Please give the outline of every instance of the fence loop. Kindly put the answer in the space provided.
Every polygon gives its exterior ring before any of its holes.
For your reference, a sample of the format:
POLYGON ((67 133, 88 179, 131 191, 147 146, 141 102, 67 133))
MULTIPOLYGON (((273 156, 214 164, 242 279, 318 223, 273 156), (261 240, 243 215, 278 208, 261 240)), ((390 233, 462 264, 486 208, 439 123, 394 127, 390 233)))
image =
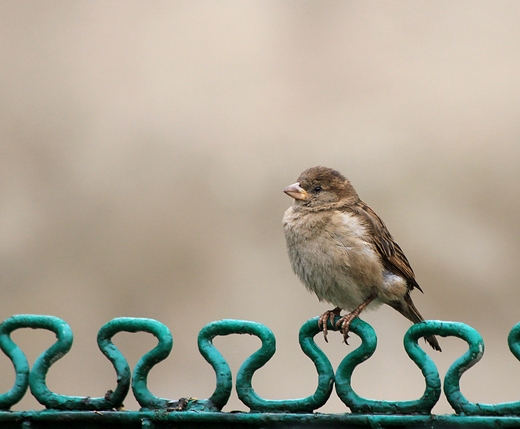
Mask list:
MULTIPOLYGON (((444 322, 445 335, 451 335, 462 339, 467 342, 469 347, 467 352, 453 363, 446 373, 444 384, 444 391, 449 402, 457 414, 462 414, 470 416, 505 416, 520 415, 520 401, 508 402, 494 404, 474 403, 467 400, 460 390, 460 379, 463 373, 473 366, 482 358, 484 351, 484 344, 482 338, 478 332, 472 328, 462 323, 450 322, 448 325, 444 322)), ((508 338, 508 345, 513 355, 520 361, 520 322, 511 329, 508 338)))
POLYGON ((404 339, 405 349, 408 355, 420 369, 425 378, 426 386, 423 396, 417 400, 403 401, 393 401, 373 400, 360 397, 353 389, 351 383, 352 373, 357 366, 371 357, 377 347, 377 337, 372 327, 356 317, 351 325, 351 331, 361 338, 362 343, 358 348, 347 355, 339 365, 336 374, 336 390, 341 400, 350 408, 353 413, 396 414, 428 414, 439 399, 441 391, 441 385, 438 371, 434 363, 417 343, 419 338, 426 335, 430 335, 428 324, 418 324, 411 327, 404 339))
POLYGON ((97 340, 99 348, 112 363, 117 375, 117 389, 104 397, 113 409, 120 407, 129 390, 130 382, 130 369, 126 360, 117 347, 113 344, 112 339, 117 333, 124 332, 134 333, 139 332, 145 332, 154 335, 158 340, 158 345, 142 357, 135 366, 132 378, 132 388, 135 398, 143 408, 167 408, 173 405, 175 401, 159 398, 152 394, 147 387, 147 380, 148 374, 152 367, 168 356, 173 346, 173 339, 170 332, 166 326, 156 320, 144 318, 134 318, 122 317, 111 320, 100 329, 97 340))
POLYGON ((315 335, 321 331, 318 326, 318 317, 308 321, 301 327, 299 335, 299 342, 302 350, 313 362, 318 373, 318 385, 314 394, 301 399, 271 400, 266 400, 257 395, 252 386, 252 379, 254 372, 260 368, 271 358, 275 351, 275 338, 270 330, 267 336, 265 332, 251 333, 260 337, 262 344, 262 348, 246 360, 242 365, 237 375, 237 382, 236 387, 239 398, 253 411, 262 412, 311 412, 325 404, 332 391, 334 376, 332 365, 321 349, 317 346, 314 340, 315 335))
POLYGON ((274 354, 276 349, 276 341, 272 331, 265 326, 255 322, 234 320, 223 320, 206 325, 199 334, 199 348, 203 356, 212 366, 215 371, 217 379, 217 387, 209 401, 220 410, 227 402, 232 388, 232 376, 228 364, 212 343, 213 338, 218 335, 245 334, 257 336, 261 341, 261 348, 247 358, 240 368, 237 374, 236 389, 240 400, 254 412, 311 412, 325 403, 331 393, 333 381, 333 369, 328 359, 314 342, 313 338, 319 331, 316 318, 305 323, 301 328, 299 338, 301 347, 305 354, 311 358, 318 372, 318 386, 314 394, 305 398, 285 400, 267 400, 260 397, 254 390, 252 386, 252 379, 255 372, 266 364, 274 354))

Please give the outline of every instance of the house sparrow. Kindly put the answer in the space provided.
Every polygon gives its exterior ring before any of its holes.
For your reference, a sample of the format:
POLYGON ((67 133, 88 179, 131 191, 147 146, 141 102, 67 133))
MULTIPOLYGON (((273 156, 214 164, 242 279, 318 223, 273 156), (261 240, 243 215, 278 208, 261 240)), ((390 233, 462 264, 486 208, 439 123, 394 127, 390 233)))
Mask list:
MULTIPOLYGON (((289 257, 293 269, 308 290, 315 293, 320 301, 326 301, 336 307, 320 316, 319 325, 327 341, 327 321, 334 323, 334 318, 344 310, 350 311, 336 322, 347 344, 350 323, 367 307, 372 308, 382 304, 388 304, 415 324, 424 320, 412 301, 410 292, 415 288, 423 292, 415 278, 414 273, 405 255, 376 213, 361 200, 348 179, 338 172, 330 168, 319 166, 306 169, 294 183, 282 190, 295 200, 284 215, 283 224, 289 257)), ((434 350, 442 351, 435 336, 426 336, 426 340, 434 350)))

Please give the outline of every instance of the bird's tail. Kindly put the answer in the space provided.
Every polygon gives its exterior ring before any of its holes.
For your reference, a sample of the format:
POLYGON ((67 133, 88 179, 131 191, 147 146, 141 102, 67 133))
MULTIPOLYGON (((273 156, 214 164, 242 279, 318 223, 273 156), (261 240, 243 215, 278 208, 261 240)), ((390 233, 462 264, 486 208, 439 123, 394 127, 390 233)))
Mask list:
MULTIPOLYGON (((395 305, 391 304, 391 306, 403 315, 414 323, 418 323, 424 321, 424 319, 415 306, 409 294, 406 294, 403 301, 396 302, 395 305)), ((438 351, 442 351, 442 350, 436 337, 432 335, 424 338, 430 345, 434 350, 438 351)))

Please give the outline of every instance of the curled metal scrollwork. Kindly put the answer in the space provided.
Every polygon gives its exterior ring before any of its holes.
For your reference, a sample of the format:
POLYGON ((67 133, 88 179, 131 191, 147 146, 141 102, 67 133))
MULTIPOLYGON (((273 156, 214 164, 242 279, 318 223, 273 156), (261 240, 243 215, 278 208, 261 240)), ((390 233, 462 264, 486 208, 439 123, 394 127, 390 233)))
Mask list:
MULTIPOLYGON (((99 348, 111 363, 116 373, 116 386, 101 397, 59 395, 47 387, 46 377, 52 365, 72 348, 73 335, 68 323, 56 317, 37 315, 17 315, 9 318, 0 324, 0 348, 13 364, 16 380, 10 390, 0 395, 0 414, 20 401, 29 389, 34 397, 48 409, 70 411, 102 411, 118 410, 131 389, 143 412, 170 412, 187 411, 220 412, 227 403, 233 388, 233 375, 225 358, 212 343, 215 337, 236 334, 248 334, 258 337, 261 342, 260 348, 248 357, 237 372, 235 386, 239 399, 254 413, 312 413, 324 405, 331 395, 334 386, 339 397, 353 414, 388 415, 428 415, 441 396, 441 380, 435 363, 418 344, 419 339, 428 335, 451 336, 459 338, 468 343, 468 350, 451 365, 444 378, 444 392, 455 413, 470 416, 520 416, 520 402, 492 404, 473 403, 467 400, 460 390, 460 377, 480 360, 484 352, 484 343, 479 333, 467 325, 457 322, 427 321, 412 326, 405 335, 404 346, 408 355, 421 371, 425 381, 425 390, 421 398, 407 401, 387 401, 362 398, 354 390, 351 384, 352 375, 356 367, 371 357, 377 346, 377 337, 371 326, 359 319, 354 319, 350 330, 361 338, 361 344, 346 355, 335 372, 328 358, 313 339, 319 332, 318 317, 305 322, 299 332, 300 347, 313 363, 317 373, 317 385, 314 393, 299 399, 271 400, 260 397, 253 388, 253 377, 256 371, 268 363, 276 351, 276 338, 269 328, 256 322, 236 320, 220 320, 204 326, 198 335, 198 344, 201 355, 213 368, 216 378, 216 388, 208 399, 183 398, 176 400, 157 397, 147 387, 148 375, 154 366, 168 357, 173 347, 173 338, 168 328, 157 320, 137 318, 116 318, 100 328, 97 339, 99 348), (141 357, 132 372, 125 357, 113 343, 112 338, 120 332, 147 332, 157 339, 158 345, 141 357), (56 342, 40 354, 31 369, 25 354, 11 338, 12 332, 25 328, 49 330, 56 335, 56 342)), ((508 337, 509 347, 514 356, 520 360, 520 323, 513 327, 508 337)), ((336 330, 335 326, 329 322, 329 330, 336 330)))
POLYGON ((340 364, 336 373, 336 390, 341 400, 355 413, 398 414, 428 414, 439 399, 441 391, 441 385, 438 371, 434 363, 418 344, 418 339, 429 334, 427 326, 421 324, 412 326, 405 336, 404 343, 405 349, 408 355, 421 370, 426 382, 426 389, 421 399, 406 401, 384 401, 361 398, 353 389, 351 385, 352 373, 357 366, 371 357, 376 348, 377 340, 376 334, 371 326, 359 319, 355 319, 351 325, 351 330, 362 338, 362 344, 356 349, 347 355, 340 364))

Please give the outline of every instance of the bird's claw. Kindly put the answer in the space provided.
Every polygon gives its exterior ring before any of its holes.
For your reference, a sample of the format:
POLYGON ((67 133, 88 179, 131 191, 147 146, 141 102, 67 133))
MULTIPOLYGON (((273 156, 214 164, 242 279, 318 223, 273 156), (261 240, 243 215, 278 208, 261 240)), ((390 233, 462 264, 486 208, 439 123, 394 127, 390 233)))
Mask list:
POLYGON ((329 312, 327 312, 320 316, 320 317, 318 321, 318 326, 320 330, 322 330, 325 342, 329 343, 328 342, 327 336, 328 334, 328 330, 327 325, 330 318, 329 312))
POLYGON ((323 331, 324 338, 325 342, 329 343, 328 342, 327 336, 328 334, 328 329, 327 325, 329 321, 333 326, 335 317, 339 315, 342 309, 338 308, 334 308, 336 309, 326 311, 326 312, 321 315, 318 320, 318 325, 319 329, 323 331))
POLYGON ((343 335, 344 343, 347 345, 349 345, 348 341, 350 329, 350 325, 353 319, 350 314, 347 314, 339 319, 336 324, 336 326, 340 331, 343 335))

